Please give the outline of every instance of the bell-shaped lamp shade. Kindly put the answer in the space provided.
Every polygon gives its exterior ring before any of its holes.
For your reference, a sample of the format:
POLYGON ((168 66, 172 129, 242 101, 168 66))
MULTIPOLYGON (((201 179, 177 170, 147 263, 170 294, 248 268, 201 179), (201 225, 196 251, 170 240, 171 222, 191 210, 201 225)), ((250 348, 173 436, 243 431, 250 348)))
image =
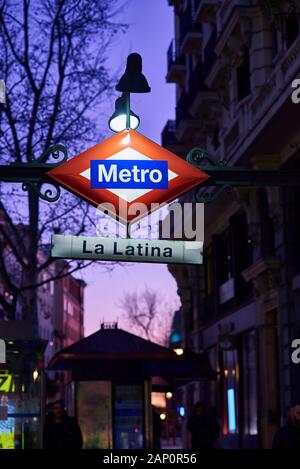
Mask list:
MULTIPOLYGON (((114 132, 118 132, 122 131, 126 129, 126 104, 123 98, 117 98, 115 105, 115 111, 109 120, 108 124, 110 129, 114 132)), ((134 130, 139 126, 140 120, 138 116, 134 112, 130 110, 130 128, 134 130)))
POLYGON ((142 57, 137 53, 131 53, 127 59, 127 63, 125 72, 119 81, 116 87, 116 90, 121 92, 138 93, 147 93, 151 91, 151 90, 145 77, 142 73, 142 57))

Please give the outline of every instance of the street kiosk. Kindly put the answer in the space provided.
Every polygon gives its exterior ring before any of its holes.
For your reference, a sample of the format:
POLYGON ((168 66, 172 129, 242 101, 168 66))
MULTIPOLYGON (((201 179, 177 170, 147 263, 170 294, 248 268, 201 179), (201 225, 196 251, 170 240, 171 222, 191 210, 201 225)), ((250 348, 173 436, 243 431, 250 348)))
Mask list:
POLYGON ((120 329, 114 324, 102 324, 99 331, 64 349, 55 355, 48 366, 48 370, 64 370, 69 372, 70 378, 66 400, 69 412, 77 418, 83 434, 84 448, 123 449, 151 448, 153 443, 151 392, 155 390, 151 384, 151 377, 162 377, 174 386, 194 380, 215 378, 207 357, 197 354, 189 353, 179 356, 171 349, 159 345, 120 329))

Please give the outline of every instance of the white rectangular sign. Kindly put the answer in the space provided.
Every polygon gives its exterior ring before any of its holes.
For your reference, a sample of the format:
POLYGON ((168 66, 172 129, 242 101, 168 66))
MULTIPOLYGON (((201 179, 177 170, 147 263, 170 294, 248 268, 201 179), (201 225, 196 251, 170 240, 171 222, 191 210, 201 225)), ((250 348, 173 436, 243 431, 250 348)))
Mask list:
POLYGON ((162 240, 131 239, 123 238, 113 238, 57 235, 52 235, 52 257, 71 259, 81 259, 118 261, 131 262, 177 263, 196 264, 202 264, 203 260, 202 252, 203 248, 203 241, 184 241, 162 240))
POLYGON ((6 345, 4 340, 2 339, 0 339, 0 363, 6 363, 6 345))

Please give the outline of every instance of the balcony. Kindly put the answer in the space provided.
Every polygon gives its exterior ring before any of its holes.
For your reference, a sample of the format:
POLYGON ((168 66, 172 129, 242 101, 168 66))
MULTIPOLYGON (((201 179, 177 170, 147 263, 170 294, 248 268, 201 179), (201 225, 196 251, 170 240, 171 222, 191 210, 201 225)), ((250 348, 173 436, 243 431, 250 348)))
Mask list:
POLYGON ((189 150, 189 148, 185 146, 179 141, 178 140, 176 134, 176 121, 174 120, 168 120, 161 134, 161 138, 162 146, 168 150, 177 154, 180 156, 185 156, 186 154, 189 150))
POLYGON ((215 62, 217 57, 215 52, 215 48, 217 39, 217 34, 216 29, 214 29, 204 49, 204 77, 206 78, 210 72, 215 62))
POLYGON ((201 115, 203 110, 205 113, 210 105, 216 101, 216 94, 213 90, 209 89, 205 83, 204 78, 204 68, 203 64, 200 59, 197 64, 190 77, 189 84, 190 105, 189 109, 192 115, 197 117, 201 115))
POLYGON ((189 111, 190 98, 188 94, 184 93, 183 92, 177 104, 176 111, 176 124, 177 128, 176 132, 176 136, 178 140, 184 142, 188 141, 192 138, 195 133, 195 130, 201 128, 201 120, 193 118, 189 111))
POLYGON ((194 4, 195 12, 195 17, 194 15, 195 22, 205 22, 207 23, 214 22, 216 7, 217 1, 215 0, 195 0, 194 4))
POLYGON ((177 54, 175 41, 174 38, 171 42, 167 52, 167 63, 168 69, 166 79, 167 83, 183 83, 184 81, 186 71, 185 60, 183 55, 180 56, 177 54))
POLYGON ((245 7, 253 7, 253 2, 250 0, 224 0, 221 2, 221 6, 219 12, 221 23, 223 26, 226 25, 233 13, 233 12, 236 8, 245 7))
POLYGON ((168 0, 168 2, 169 6, 173 6, 178 7, 180 5, 180 1, 182 0, 168 0))
POLYGON ((192 7, 191 2, 189 2, 185 10, 180 17, 180 46, 181 52, 196 54, 200 54, 200 49, 202 38, 202 27, 201 23, 197 23, 194 21, 192 7))

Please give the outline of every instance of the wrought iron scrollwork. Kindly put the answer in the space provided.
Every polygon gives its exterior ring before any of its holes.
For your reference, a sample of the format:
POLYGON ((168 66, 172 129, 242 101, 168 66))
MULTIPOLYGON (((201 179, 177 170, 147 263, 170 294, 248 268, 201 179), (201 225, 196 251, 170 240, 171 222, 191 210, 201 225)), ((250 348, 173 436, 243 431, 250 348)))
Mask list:
POLYGON ((56 144, 45 150, 45 151, 40 157, 36 159, 33 156, 33 160, 28 164, 41 165, 47 165, 52 164, 54 163, 49 163, 48 159, 52 156, 53 160, 57 160, 60 158, 60 154, 62 154, 63 158, 58 162, 55 164, 60 164, 66 161, 68 156, 67 148, 64 145, 60 144, 56 144))
MULTIPOLYGON (((226 167, 227 163, 226 159, 216 161, 216 159, 207 151, 199 147, 195 147, 189 151, 186 160, 191 164, 197 167, 205 172, 205 164, 202 163, 206 162, 209 163, 210 167, 226 167)), ((212 191, 207 189, 200 188, 196 193, 195 197, 197 202, 202 203, 210 203, 218 199, 221 195, 225 193, 229 194, 233 188, 231 184, 225 184, 216 190, 212 191)))
MULTIPOLYGON (((38 158, 33 158, 31 162, 27 163, 27 166, 37 168, 45 168, 49 167, 50 169, 63 163, 67 160, 68 155, 67 148, 61 144, 57 144, 50 147, 38 158), (51 157, 55 160, 60 160, 54 163, 48 161, 51 157)), ((37 182, 28 180, 22 184, 22 190, 27 191, 30 189, 34 191, 42 200, 49 202, 56 202, 60 197, 61 191, 60 186, 52 181, 39 181, 37 182), (45 184, 47 186, 44 191, 45 184)))
POLYGON ((216 161, 211 154, 207 151, 199 147, 196 147, 191 149, 187 155, 186 160, 191 164, 198 167, 201 163, 202 165, 204 161, 207 161, 210 165, 223 167, 227 165, 227 161, 225 159, 223 160, 216 161))
POLYGON ((52 183, 40 183, 26 182, 22 184, 22 190, 27 192, 30 188, 31 189, 43 200, 49 202, 56 202, 60 197, 61 191, 59 185, 52 183), (43 193, 42 188, 45 184, 46 184, 48 186, 43 193))

